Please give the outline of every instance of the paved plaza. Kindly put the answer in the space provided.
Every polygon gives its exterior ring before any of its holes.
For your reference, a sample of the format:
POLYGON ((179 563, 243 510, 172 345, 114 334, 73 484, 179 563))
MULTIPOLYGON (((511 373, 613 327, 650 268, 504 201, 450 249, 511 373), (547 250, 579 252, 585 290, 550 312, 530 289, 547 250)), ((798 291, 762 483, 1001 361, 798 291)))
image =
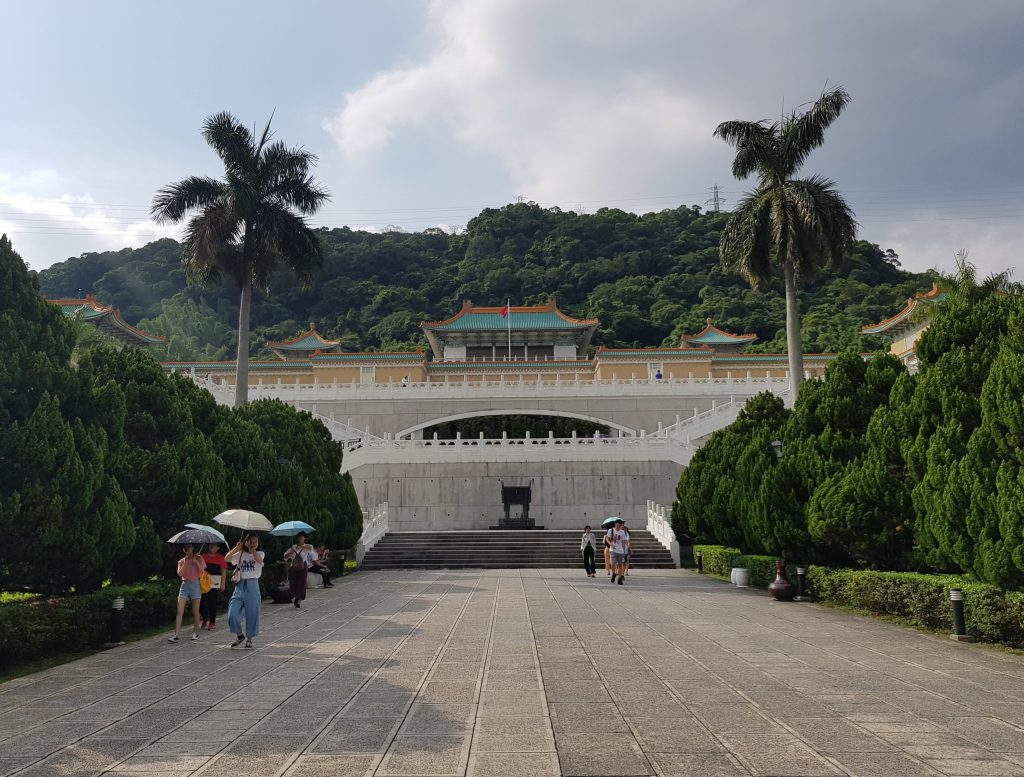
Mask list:
POLYGON ((450 775, 546 777, 550 775, 861 775, 865 777, 936 775, 1024 775, 1024 658, 957 643, 814 605, 773 603, 761 592, 739 590, 685 571, 636 572, 623 588, 573 570, 572 571, 367 572, 339 580, 335 589, 313 591, 303 609, 265 605, 264 632, 253 651, 229 650, 227 631, 174 646, 157 637, 0 685, 0 773, 39 777, 110 775, 253 777, 284 774, 311 777, 450 775))

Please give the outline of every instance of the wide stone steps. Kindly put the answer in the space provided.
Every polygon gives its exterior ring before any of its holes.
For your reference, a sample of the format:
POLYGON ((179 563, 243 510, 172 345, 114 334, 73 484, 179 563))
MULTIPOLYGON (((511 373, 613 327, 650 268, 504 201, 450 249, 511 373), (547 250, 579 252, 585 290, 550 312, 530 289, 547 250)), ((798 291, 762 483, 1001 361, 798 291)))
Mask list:
MULTIPOLYGON (((362 563, 363 569, 392 569, 413 568, 426 569, 487 568, 569 568, 583 566, 579 545, 581 532, 558 530, 524 531, 406 532, 389 533, 368 552, 362 563)), ((630 562, 635 568, 673 568, 671 554, 646 531, 635 531, 631 533, 632 547, 630 562)), ((598 541, 596 560, 599 571, 603 563, 603 549, 600 544, 601 534, 595 534, 598 541)))

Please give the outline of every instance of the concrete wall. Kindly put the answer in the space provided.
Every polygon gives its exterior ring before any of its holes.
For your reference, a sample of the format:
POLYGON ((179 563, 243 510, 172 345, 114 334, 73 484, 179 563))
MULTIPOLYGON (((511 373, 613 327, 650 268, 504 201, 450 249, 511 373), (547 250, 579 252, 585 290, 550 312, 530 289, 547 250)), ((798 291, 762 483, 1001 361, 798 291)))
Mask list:
POLYGON ((453 416, 461 416, 500 409, 505 414, 546 411, 554 415, 563 412, 609 422, 637 431, 655 432, 659 422, 667 426, 675 422, 677 414, 684 418, 711 408, 714 399, 720 404, 728 401, 729 397, 630 397, 545 398, 537 399, 516 398, 510 399, 480 398, 463 400, 419 398, 399 400, 394 398, 308 401, 294 401, 295 406, 329 416, 333 412, 338 420, 347 422, 360 429, 368 427, 374 435, 395 434, 428 421, 438 422, 453 416))
POLYGON ((582 528, 584 524, 598 525, 606 517, 621 514, 635 526, 646 526, 646 506, 648 498, 663 504, 672 504, 681 468, 672 462, 622 462, 613 464, 589 462, 509 463, 366 465, 351 472, 361 504, 365 506, 388 502, 390 531, 427 531, 485 529, 497 524, 502 514, 501 485, 528 485, 533 478, 531 514, 537 524, 552 529, 582 528))

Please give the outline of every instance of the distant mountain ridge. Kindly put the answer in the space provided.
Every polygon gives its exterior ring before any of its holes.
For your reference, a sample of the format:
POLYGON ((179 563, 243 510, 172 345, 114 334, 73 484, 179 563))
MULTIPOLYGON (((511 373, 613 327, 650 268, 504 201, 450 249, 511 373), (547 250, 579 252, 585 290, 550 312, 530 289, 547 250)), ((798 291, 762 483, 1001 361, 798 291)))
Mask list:
MULTIPOLYGON (((708 317, 725 330, 757 333, 761 341, 754 349, 784 351, 784 305, 780 281, 764 291, 754 291, 738 276, 721 270, 716 246, 728 213, 706 213, 689 206, 640 215, 609 208, 583 215, 526 203, 484 210, 458 235, 441 231, 372 233, 344 228, 319 230, 327 260, 311 288, 305 290, 283 272, 272 279, 270 294, 254 298, 252 322, 255 344, 294 336, 315 320, 322 334, 341 341, 346 350, 406 349, 423 343, 419 322, 443 319, 457 311, 465 298, 480 304, 541 304, 553 295, 566 313, 602 321, 593 344, 615 346, 677 344, 680 334, 702 330, 708 317)), ((238 291, 229 285, 205 288, 190 286, 180 265, 180 244, 165 238, 137 249, 85 254, 54 265, 38 274, 40 288, 49 297, 75 297, 90 293, 118 307, 129 322, 169 338, 165 356, 172 358, 211 358, 232 353, 238 291)), ((859 328, 896 312, 913 293, 929 287, 931 275, 903 272, 893 254, 860 240, 840 271, 824 273, 803 292, 805 348, 812 351, 877 348, 882 341, 860 335, 859 328)))

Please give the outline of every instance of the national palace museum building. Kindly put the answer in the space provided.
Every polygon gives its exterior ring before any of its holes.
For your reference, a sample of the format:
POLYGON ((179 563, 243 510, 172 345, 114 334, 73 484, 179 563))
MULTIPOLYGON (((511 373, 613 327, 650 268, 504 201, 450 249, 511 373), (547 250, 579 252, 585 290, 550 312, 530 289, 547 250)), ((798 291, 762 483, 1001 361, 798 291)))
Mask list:
MULTIPOLYGON (((757 340, 757 335, 726 332, 709 321, 701 331, 683 336, 675 347, 623 348, 596 347, 591 356, 591 342, 599 320, 573 318, 561 312, 553 298, 542 306, 482 307, 466 301, 452 318, 420 324, 430 349, 398 352, 343 352, 338 341, 325 338, 314 325, 296 338, 266 344, 273 358, 250 361, 250 384, 402 384, 576 381, 585 382, 787 377, 787 354, 746 353, 745 349, 757 340)), ((937 286, 908 300, 904 309, 884 321, 863 327, 862 332, 891 338, 891 352, 906 363, 911 370, 916 369, 916 342, 927 325, 914 312, 920 304, 939 300, 944 294, 937 286)), ((50 300, 67 314, 92 324, 125 343, 147 346, 163 343, 164 339, 128 325, 116 309, 89 298, 50 300)), ((234 360, 219 362, 164 362, 168 371, 186 371, 224 383, 234 382, 234 360)), ((812 353, 803 355, 806 377, 819 377, 836 354, 812 353)))

